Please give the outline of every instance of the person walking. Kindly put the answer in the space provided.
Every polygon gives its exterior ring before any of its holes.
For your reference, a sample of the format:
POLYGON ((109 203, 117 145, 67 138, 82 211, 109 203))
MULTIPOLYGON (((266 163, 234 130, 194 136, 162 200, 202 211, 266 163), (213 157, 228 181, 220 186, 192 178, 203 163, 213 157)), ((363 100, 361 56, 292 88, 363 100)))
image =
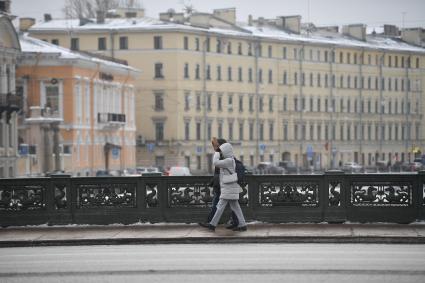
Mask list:
MULTIPOLYGON (((209 185, 213 187, 213 194, 212 205, 209 213, 207 217, 207 221, 205 222, 198 223, 200 226, 208 228, 209 224, 213 218, 217 209, 217 205, 219 201, 221 192, 220 189, 220 181, 219 177, 220 173, 220 169, 221 168, 217 167, 214 170, 214 175, 212 180, 209 185)), ((233 211, 232 210, 231 217, 231 224, 226 227, 228 229, 232 229, 238 226, 238 221, 237 217, 233 211)), ((216 139, 215 136, 212 141, 213 144, 216 144, 216 148, 227 142, 225 139, 220 138, 216 139)), ((221 154, 220 155, 220 160, 224 159, 223 158, 221 154)))
POLYGON ((213 165, 220 170, 219 179, 221 192, 219 201, 217 205, 217 209, 213 217, 208 226, 209 231, 214 231, 223 213, 225 208, 228 204, 237 217, 238 221, 238 225, 232 230, 237 231, 246 231, 247 229, 246 222, 239 204, 239 194, 242 190, 237 182, 236 165, 235 163, 233 149, 230 143, 224 143, 220 145, 213 140, 212 143, 215 150, 213 158, 213 165), (219 159, 221 154, 223 159, 219 159))

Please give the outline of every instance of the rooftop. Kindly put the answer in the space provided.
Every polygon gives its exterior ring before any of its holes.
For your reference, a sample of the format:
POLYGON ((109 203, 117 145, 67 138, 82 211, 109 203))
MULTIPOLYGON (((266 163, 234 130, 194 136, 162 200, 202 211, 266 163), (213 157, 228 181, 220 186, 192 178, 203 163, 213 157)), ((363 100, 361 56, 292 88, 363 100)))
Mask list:
MULTIPOLYGON (((202 33, 205 32, 217 35, 225 35, 246 38, 255 38, 281 41, 300 44, 334 45, 360 48, 390 50, 425 53, 425 48, 404 42, 400 36, 384 36, 382 33, 383 29, 372 29, 365 27, 365 35, 364 40, 339 32, 325 31, 320 28, 306 28, 304 24, 300 27, 299 32, 293 32, 279 25, 279 19, 283 19, 283 21, 292 21, 297 18, 293 16, 287 17, 279 17, 275 20, 265 19, 261 18, 247 23, 237 22, 232 23, 223 19, 221 23, 216 22, 221 20, 215 14, 197 13, 193 13, 197 20, 192 21, 190 16, 183 19, 170 17, 168 20, 160 20, 146 17, 138 18, 108 18, 102 23, 97 23, 95 19, 90 19, 81 24, 80 20, 76 19, 55 19, 45 22, 39 22, 30 28, 30 32, 61 32, 66 31, 78 32, 97 31, 101 32, 110 30, 121 31, 129 30, 134 31, 167 30, 173 30, 198 32, 202 33), (199 20, 199 15, 211 17, 204 22, 199 20)), ((356 24, 349 27, 362 28, 362 24, 356 24)), ((312 23, 307 26, 314 26, 312 23)))
POLYGON ((23 54, 24 53, 40 53, 45 54, 52 55, 59 59, 76 59, 81 60, 92 63, 99 64, 110 67, 118 68, 122 69, 126 69, 130 71, 138 71, 133 68, 126 65, 106 60, 101 59, 94 55, 92 56, 86 53, 78 52, 67 49, 35 38, 31 37, 26 34, 22 34, 19 38, 23 54))

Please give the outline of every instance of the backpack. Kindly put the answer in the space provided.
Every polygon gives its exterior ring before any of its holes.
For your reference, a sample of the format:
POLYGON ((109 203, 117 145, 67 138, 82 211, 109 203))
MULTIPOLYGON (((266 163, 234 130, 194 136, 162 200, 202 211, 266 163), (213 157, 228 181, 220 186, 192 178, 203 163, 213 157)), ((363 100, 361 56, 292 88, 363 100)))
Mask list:
POLYGON ((241 187, 243 186, 245 175, 246 168, 245 167, 241 161, 235 158, 234 157, 235 163, 235 170, 237 174, 238 179, 237 182, 241 187))

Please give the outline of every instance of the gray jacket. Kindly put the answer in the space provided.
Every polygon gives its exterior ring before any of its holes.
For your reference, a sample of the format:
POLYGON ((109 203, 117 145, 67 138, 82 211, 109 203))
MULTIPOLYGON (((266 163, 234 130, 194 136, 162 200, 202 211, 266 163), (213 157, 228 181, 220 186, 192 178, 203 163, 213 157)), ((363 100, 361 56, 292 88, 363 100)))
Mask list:
POLYGON ((232 183, 224 184, 222 180, 223 180, 223 175, 228 175, 235 172, 235 164, 233 150, 232 146, 228 143, 224 143, 219 147, 223 156, 223 160, 220 160, 220 153, 216 151, 213 157, 213 166, 220 168, 220 181, 221 193, 220 198, 225 199, 239 199, 239 194, 241 191, 241 187, 236 183, 238 182, 232 183))

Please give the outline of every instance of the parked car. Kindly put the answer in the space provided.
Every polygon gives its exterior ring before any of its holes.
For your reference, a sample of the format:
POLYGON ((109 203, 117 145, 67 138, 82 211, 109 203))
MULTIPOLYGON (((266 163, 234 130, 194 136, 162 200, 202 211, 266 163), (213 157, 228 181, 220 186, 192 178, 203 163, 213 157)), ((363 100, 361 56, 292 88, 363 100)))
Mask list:
POLYGON ((411 170, 410 166, 408 162, 397 161, 391 166, 391 170, 395 172, 408 171, 409 171, 411 170))
POLYGON ((258 174, 283 174, 286 172, 284 168, 273 165, 271 162, 260 162, 257 166, 256 170, 254 171, 258 174))
POLYGON ((109 172, 110 171, 104 170, 98 170, 96 173, 96 177, 99 177, 112 176, 109 172))
POLYGON ((420 162, 411 162, 413 163, 409 163, 410 171, 418 171, 423 169, 424 167, 422 163, 420 162))
POLYGON ((286 173, 290 174, 293 173, 297 173, 297 168, 295 164, 291 161, 283 161, 279 162, 279 167, 281 167, 285 169, 286 173))
POLYGON ((190 176, 192 175, 189 168, 188 167, 174 166, 169 169, 167 175, 170 176, 190 176))
POLYGON ((141 174, 137 172, 137 170, 132 168, 128 168, 124 170, 123 171, 122 176, 141 176, 141 174))
POLYGON ((347 162, 343 164, 342 170, 346 172, 358 173, 362 171, 363 167, 355 162, 347 162))

